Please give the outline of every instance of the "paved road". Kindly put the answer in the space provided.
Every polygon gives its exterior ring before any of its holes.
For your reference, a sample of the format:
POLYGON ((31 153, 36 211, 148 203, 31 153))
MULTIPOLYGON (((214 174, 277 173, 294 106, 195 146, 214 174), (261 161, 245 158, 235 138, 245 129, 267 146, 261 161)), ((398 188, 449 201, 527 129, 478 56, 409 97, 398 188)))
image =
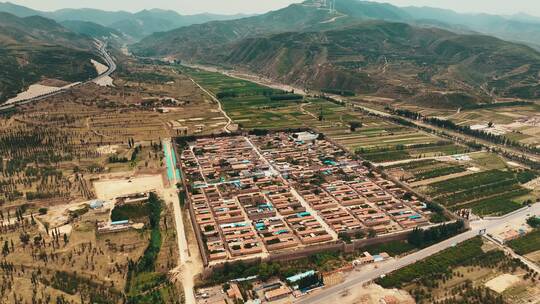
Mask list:
POLYGON ((96 81, 104 77, 108 77, 109 76, 114 72, 115 72, 117 67, 115 62, 106 49, 107 48, 107 44, 106 43, 102 43, 100 47, 98 48, 103 57, 103 58, 106 62, 107 66, 110 68, 102 74, 96 77, 95 79, 91 80, 92 81, 96 81))
POLYGON ((540 214, 540 202, 532 206, 524 208, 503 217, 476 221, 471 223, 471 230, 427 248, 387 263, 381 264, 379 268, 367 271, 354 272, 347 277, 346 281, 341 284, 325 289, 308 296, 301 298, 294 303, 299 304, 308 304, 327 303, 328 298, 335 294, 342 292, 348 289, 360 287, 363 284, 370 281, 428 257, 462 242, 479 235, 480 230, 485 229, 488 233, 493 229, 505 224, 508 221, 519 219, 525 220, 530 214, 540 214))
POLYGON ((514 258, 516 258, 526 265, 531 269, 540 274, 540 266, 539 266, 525 257, 520 255, 516 253, 510 248, 504 245, 502 245, 492 238, 492 237, 485 235, 484 238, 490 241, 496 245, 501 249, 514 258))
POLYGON ((101 43, 98 49, 106 63, 109 69, 103 73, 95 78, 81 83, 68 88, 59 90, 54 92, 36 97, 18 101, 14 103, 4 106, 0 106, 0 110, 4 110, 13 108, 17 106, 27 104, 31 102, 37 101, 57 95, 61 94, 75 87, 88 83, 100 80, 101 78, 110 76, 114 72, 115 72, 117 67, 115 62, 106 49, 107 45, 106 43, 101 43))

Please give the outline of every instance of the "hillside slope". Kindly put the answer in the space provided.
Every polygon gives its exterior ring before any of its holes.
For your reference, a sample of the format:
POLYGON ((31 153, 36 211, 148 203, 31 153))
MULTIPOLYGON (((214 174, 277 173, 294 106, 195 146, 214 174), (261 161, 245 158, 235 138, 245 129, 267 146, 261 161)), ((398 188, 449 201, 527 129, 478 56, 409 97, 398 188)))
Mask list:
POLYGON ((319 6, 316 0, 308 0, 299 4, 293 4, 287 7, 260 15, 241 19, 209 22, 202 24, 196 24, 166 32, 152 34, 136 44, 132 45, 131 50, 135 53, 142 56, 168 56, 172 55, 186 59, 202 58, 205 54, 222 45, 238 41, 245 38, 288 32, 313 31, 324 31, 351 25, 370 20, 408 20, 410 15, 391 5, 371 2, 351 0, 337 0, 335 12, 319 6))
MULTIPOLYGON (((139 40, 146 36, 156 32, 168 31, 177 28, 194 24, 200 24, 215 20, 229 20, 243 17, 245 15, 223 15, 209 14, 181 15, 174 11, 158 9, 144 10, 136 13, 132 13, 124 11, 107 11, 96 9, 63 9, 51 12, 47 12, 35 10, 8 2, 0 2, 0 12, 6 12, 21 17, 35 16, 36 15, 51 19, 61 23, 66 22, 91 22, 106 27, 111 28, 128 36, 135 40, 139 40)), ((84 26, 88 29, 88 23, 84 26)), ((78 24, 79 27, 84 24, 78 24)))
MULTIPOLYGON (((421 96, 427 92, 441 92, 453 94, 467 94, 470 98, 461 98, 473 102, 485 101, 492 95, 505 97, 540 98, 540 87, 538 83, 538 73, 540 69, 540 54, 528 47, 507 42, 489 36, 471 35, 460 35, 439 29, 414 27, 405 23, 369 22, 342 29, 320 32, 286 33, 271 36, 246 39, 232 45, 226 50, 215 53, 209 60, 247 69, 278 80, 310 88, 327 88, 351 90, 361 93, 387 95, 391 97, 422 100, 421 96)), ((449 100, 449 106, 457 105, 447 95, 440 100, 449 100)))
POLYGON ((96 76, 97 72, 89 60, 99 58, 94 52, 94 43, 89 37, 76 34, 68 30, 52 20, 37 16, 21 18, 5 13, 0 13, 0 67, 0 103, 14 96, 33 83, 39 81, 42 77, 58 79, 71 82, 82 81, 96 76))
POLYGON ((245 38, 291 31, 300 31, 316 27, 323 29, 338 27, 353 21, 345 16, 346 21, 324 23, 336 17, 341 17, 341 14, 334 14, 326 10, 322 10, 315 7, 298 4, 293 4, 288 7, 262 15, 227 21, 216 21, 198 25, 192 25, 167 32, 154 34, 144 39, 130 48, 135 53, 142 56, 152 56, 175 55, 181 58, 201 58, 206 53, 222 45, 237 41, 245 38))
POLYGON ((402 9, 391 5, 357 0, 336 0, 336 12, 319 6, 315 0, 308 0, 301 4, 297 4, 259 16, 230 21, 220 21, 180 28, 172 31, 153 34, 130 48, 137 55, 155 57, 171 56, 187 61, 247 69, 274 79, 293 83, 309 88, 328 88, 353 90, 359 93, 380 94, 414 101, 423 104, 438 102, 445 106, 454 107, 471 103, 489 101, 496 97, 540 98, 540 90, 538 79, 540 67, 539 53, 528 47, 477 34, 466 27, 450 23, 451 17, 436 21, 427 19, 428 13, 422 14, 418 11, 402 9))
POLYGON ((121 32, 111 28, 103 26, 99 24, 91 22, 83 21, 79 21, 70 20, 59 23, 64 27, 74 32, 79 34, 86 35, 93 38, 101 39, 122 38, 124 34, 121 32))
POLYGON ((524 17, 520 18, 519 16, 509 17, 485 14, 461 14, 450 10, 426 7, 405 7, 400 9, 411 16, 410 17, 416 20, 420 20, 436 22, 442 22, 449 24, 460 25, 469 29, 482 33, 495 36, 502 39, 528 44, 536 47, 540 46, 540 20, 530 17, 524 17))

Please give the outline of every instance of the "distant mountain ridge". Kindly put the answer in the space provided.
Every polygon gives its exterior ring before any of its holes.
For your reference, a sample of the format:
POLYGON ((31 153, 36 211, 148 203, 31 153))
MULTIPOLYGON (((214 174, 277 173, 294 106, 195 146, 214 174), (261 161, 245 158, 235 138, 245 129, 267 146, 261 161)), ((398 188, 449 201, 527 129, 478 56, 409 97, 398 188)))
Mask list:
POLYGON ((449 24, 465 26, 471 30, 490 35, 503 39, 511 41, 524 43, 536 46, 540 45, 540 18, 526 15, 501 16, 486 14, 469 14, 457 13, 451 10, 426 7, 405 7, 401 9, 407 13, 415 20, 432 20, 449 24))
POLYGON ((96 23, 84 21, 67 20, 67 21, 60 22, 61 25, 70 30, 76 33, 85 35, 102 40, 107 39, 119 38, 119 39, 124 37, 123 33, 114 29, 100 25, 96 23))
POLYGON ((185 27, 149 36, 130 48, 134 53, 141 56, 158 57, 172 56, 183 60, 246 69, 270 78, 310 88, 331 88, 353 90, 359 93, 377 94, 424 103, 430 100, 443 102, 452 107, 459 104, 460 100, 471 102, 485 102, 497 97, 540 98, 540 86, 538 82, 540 67, 540 54, 529 47, 483 35, 465 25, 452 23, 447 19, 434 20, 414 9, 406 10, 387 4, 353 0, 336 0, 335 11, 323 8, 315 0, 311 0, 262 15, 230 21, 217 21, 185 27))
POLYGON ((21 18, 11 14, 0 12, 0 71, 0 103, 14 96, 32 84, 39 81, 42 77, 58 79, 70 82, 82 81, 95 77, 97 73, 90 60, 99 58, 92 39, 87 36, 80 35, 69 30, 52 20, 38 16, 32 16, 21 18))
MULTIPOLYGON (((132 47, 141 56, 179 55, 184 58, 196 58, 200 55, 209 52, 218 45, 230 43, 249 37, 286 32, 301 31, 317 27, 328 29, 344 23, 336 23, 320 24, 337 16, 327 11, 299 4, 294 5, 262 15, 227 21, 213 21, 199 25, 197 24, 176 29, 168 32, 155 33, 132 47)), ((345 25, 352 21, 346 18, 345 25)))
POLYGON ((244 17, 246 15, 217 15, 213 14, 181 15, 174 11, 158 9, 145 10, 135 13, 123 11, 112 12, 95 9, 63 9, 51 12, 47 12, 35 10, 8 2, 0 2, 0 12, 6 12, 21 17, 26 17, 36 15, 52 19, 58 22, 74 21, 85 22, 91 22, 102 26, 107 27, 138 40, 153 33, 171 30, 180 27, 195 24, 199 24, 215 20, 229 20, 244 17))
POLYGON ((134 50, 144 56, 156 56, 195 53, 215 43, 205 43, 205 40, 214 40, 218 43, 223 43, 264 34, 272 34, 289 31, 315 31, 326 30, 372 20, 382 20, 394 22, 403 22, 422 27, 436 27, 460 33, 472 34, 477 33, 487 34, 506 40, 525 43, 540 50, 540 23, 534 21, 536 17, 525 15, 519 15, 507 17, 483 14, 461 14, 448 10, 426 7, 399 7, 384 3, 355 0, 336 0, 334 17, 328 10, 318 9, 317 0, 309 0, 299 4, 294 4, 282 9, 258 16, 229 21, 212 22, 205 24, 196 24, 186 28, 180 28, 151 35, 134 46, 134 50), (321 11, 313 16, 306 16, 306 11, 321 11), (281 20, 281 25, 276 20, 272 20, 270 16, 275 16, 281 20), (288 19, 299 20, 295 24, 288 19), (336 17, 332 22, 324 22, 336 17), (298 26, 302 21, 306 21, 302 26, 298 26))
MULTIPOLYGON (((490 94, 502 97, 540 98, 540 86, 537 79, 540 68, 540 54, 529 47, 518 45, 488 36, 474 35, 461 35, 440 29, 415 27, 404 23, 374 21, 339 29, 317 32, 286 33, 246 39, 232 45, 225 51, 215 53, 215 57, 206 59, 253 71, 270 78, 304 87, 318 89, 327 88, 355 91, 362 94, 373 94, 414 101, 423 101, 425 92, 447 92, 439 96, 432 96, 432 100, 446 100, 449 92, 459 93, 468 102, 484 102, 489 100, 490 94)), ((444 106, 457 106, 456 102, 444 106)))

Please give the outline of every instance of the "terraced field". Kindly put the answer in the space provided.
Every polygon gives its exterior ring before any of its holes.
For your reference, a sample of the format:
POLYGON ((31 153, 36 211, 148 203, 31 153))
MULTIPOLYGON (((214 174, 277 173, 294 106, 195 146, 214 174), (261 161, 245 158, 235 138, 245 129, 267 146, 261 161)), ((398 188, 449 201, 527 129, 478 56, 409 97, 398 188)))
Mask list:
POLYGON ((342 105, 319 98, 306 97, 302 100, 289 93, 259 85, 248 81, 234 78, 218 73, 186 68, 182 68, 184 72, 188 74, 222 101, 225 110, 231 118, 243 128, 250 129, 280 129, 285 128, 308 127, 323 133, 353 152, 358 153, 361 157, 374 162, 382 162, 415 158, 456 154, 467 152, 467 148, 443 141, 436 137, 412 128, 404 127, 377 117, 369 116, 342 105), (359 127, 351 129, 351 123, 361 123, 359 127), (274 97, 291 95, 292 99, 274 97))

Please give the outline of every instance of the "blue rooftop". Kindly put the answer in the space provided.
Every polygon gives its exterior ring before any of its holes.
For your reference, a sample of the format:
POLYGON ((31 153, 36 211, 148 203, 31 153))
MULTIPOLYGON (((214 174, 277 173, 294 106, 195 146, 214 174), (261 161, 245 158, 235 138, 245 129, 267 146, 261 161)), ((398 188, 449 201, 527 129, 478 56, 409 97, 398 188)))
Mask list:
POLYGON ((314 270, 310 270, 308 271, 303 273, 297 274, 287 278, 287 282, 288 281, 292 283, 293 283, 307 277, 311 276, 315 274, 315 272, 314 270))

